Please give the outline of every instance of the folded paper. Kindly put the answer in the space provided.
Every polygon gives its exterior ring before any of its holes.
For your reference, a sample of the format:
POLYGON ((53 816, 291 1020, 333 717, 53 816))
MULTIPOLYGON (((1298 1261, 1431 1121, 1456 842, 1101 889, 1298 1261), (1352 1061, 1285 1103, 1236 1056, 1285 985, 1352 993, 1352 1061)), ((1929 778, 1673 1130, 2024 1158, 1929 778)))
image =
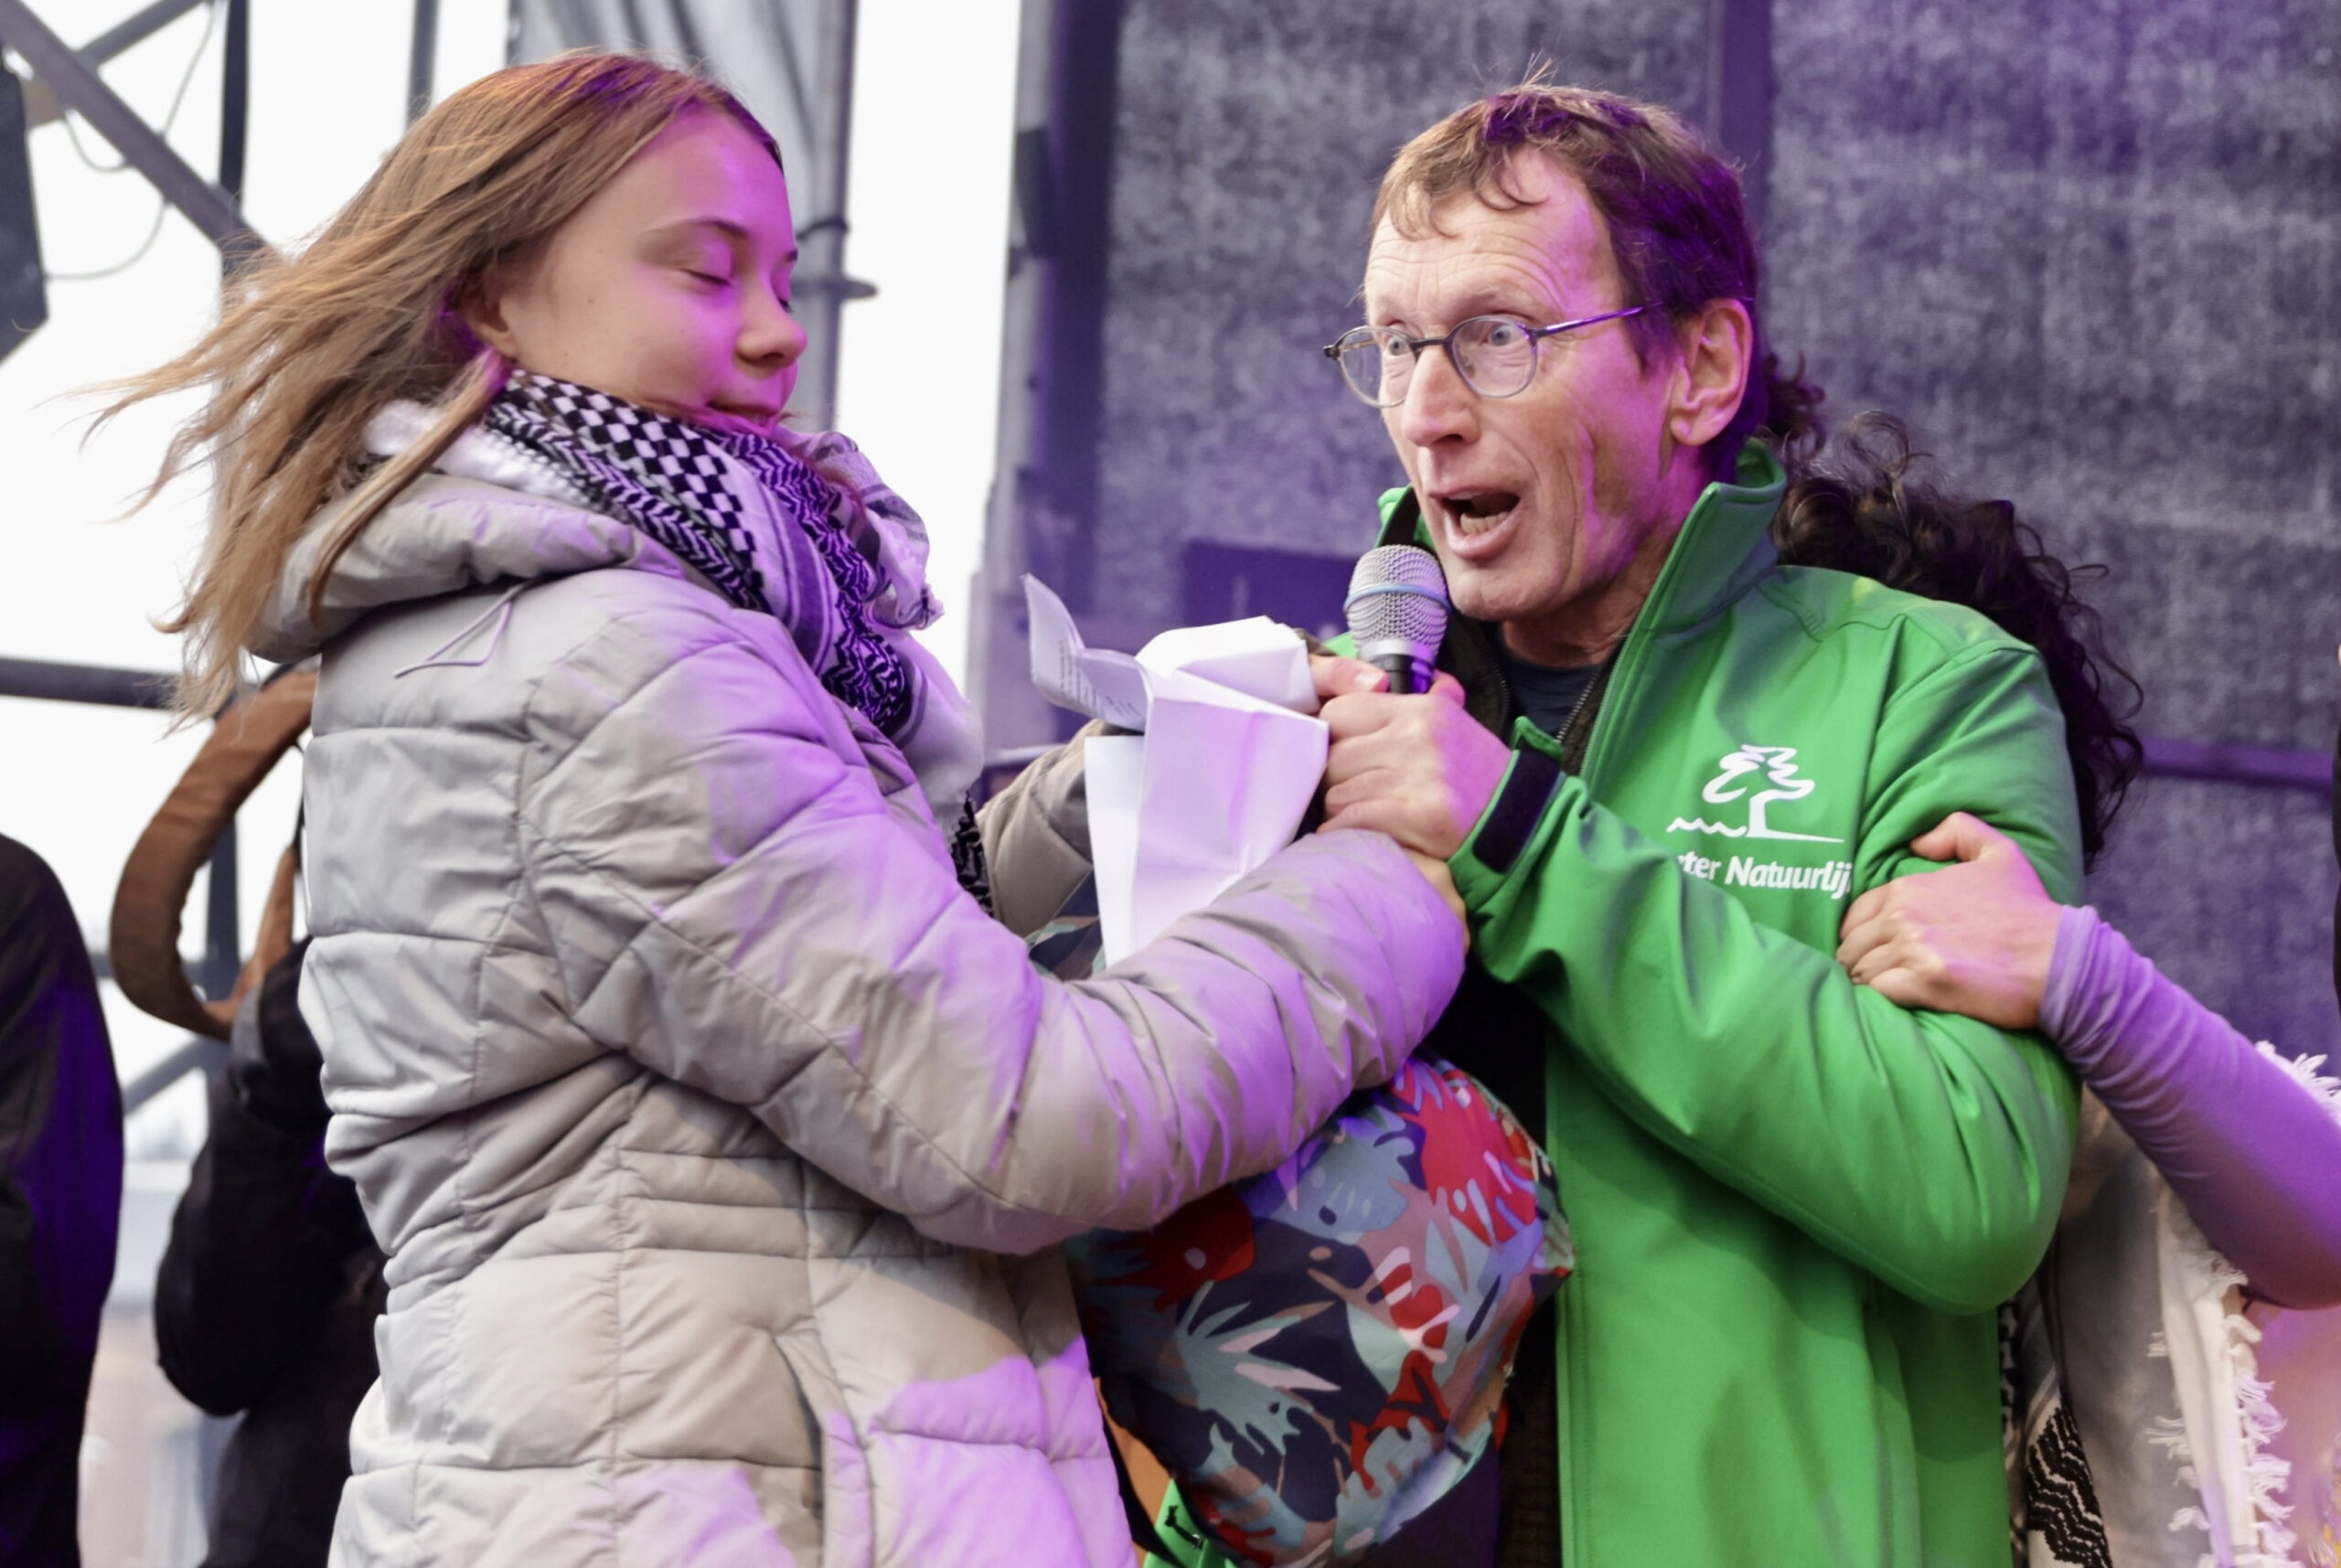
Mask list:
POLYGON ((1305 646, 1292 632, 1263 617, 1163 633, 1134 656, 1086 647, 1061 599, 1029 574, 1025 581, 1033 680, 1050 701, 1131 732, 1085 741, 1086 785, 1104 958, 1116 963, 1258 866, 1293 838, 1323 773, 1330 733, 1320 719, 1305 646))

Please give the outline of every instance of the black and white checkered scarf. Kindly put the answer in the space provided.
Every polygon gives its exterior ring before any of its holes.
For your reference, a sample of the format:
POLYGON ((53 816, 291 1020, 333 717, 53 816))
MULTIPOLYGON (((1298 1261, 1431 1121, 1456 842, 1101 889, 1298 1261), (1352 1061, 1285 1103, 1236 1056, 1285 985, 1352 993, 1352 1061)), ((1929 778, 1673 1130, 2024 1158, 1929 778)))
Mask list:
POLYGON ((2077 1419, 2065 1399, 2061 1360, 2047 1323, 2040 1275, 2000 1308, 2004 1456, 2010 1486, 2012 1555, 2019 1568, 2113 1568, 2111 1545, 2077 1419))
POLYGON ((893 633, 926 624, 937 613, 923 583, 894 566, 885 530, 889 521, 917 528, 916 517, 871 475, 850 495, 817 471, 818 445, 800 454, 778 439, 699 426, 573 383, 517 369, 482 421, 489 431, 540 458, 593 501, 674 552, 733 605, 779 619, 827 690, 900 743, 919 729, 925 692, 919 671, 893 633))

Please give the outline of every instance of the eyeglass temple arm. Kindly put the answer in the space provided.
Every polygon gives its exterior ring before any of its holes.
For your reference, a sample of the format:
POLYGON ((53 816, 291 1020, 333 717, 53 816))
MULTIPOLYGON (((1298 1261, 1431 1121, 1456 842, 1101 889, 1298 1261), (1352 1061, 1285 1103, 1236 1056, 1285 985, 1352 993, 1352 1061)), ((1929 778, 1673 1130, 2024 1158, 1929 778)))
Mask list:
POLYGON ((1640 314, 1651 307, 1646 303, 1632 307, 1528 329, 1530 337, 1539 339, 1570 330, 1613 320, 1621 319, 1640 314))

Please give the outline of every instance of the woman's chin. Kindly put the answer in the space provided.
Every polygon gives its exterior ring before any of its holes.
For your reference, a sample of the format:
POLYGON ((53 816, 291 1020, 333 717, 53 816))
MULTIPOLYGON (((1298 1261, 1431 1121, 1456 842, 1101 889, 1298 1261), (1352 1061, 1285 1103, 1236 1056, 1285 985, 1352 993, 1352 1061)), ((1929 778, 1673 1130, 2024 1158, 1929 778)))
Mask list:
POLYGON ((740 411, 716 408, 704 408, 688 412, 684 417, 705 427, 721 431, 755 435, 769 438, 774 435, 780 422, 779 411, 752 413, 740 411))

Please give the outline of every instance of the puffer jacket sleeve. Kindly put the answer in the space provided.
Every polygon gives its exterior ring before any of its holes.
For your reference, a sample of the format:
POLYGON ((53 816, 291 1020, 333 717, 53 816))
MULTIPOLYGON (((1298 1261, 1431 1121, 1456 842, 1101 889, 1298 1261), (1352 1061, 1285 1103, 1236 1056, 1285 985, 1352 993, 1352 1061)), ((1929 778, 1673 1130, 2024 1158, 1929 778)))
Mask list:
POLYGON ((784 637, 756 638, 720 614, 678 605, 615 618, 546 675, 531 705, 532 763, 518 799, 529 893, 554 941, 573 1018, 593 1038, 672 1079, 748 1109, 804 1158, 940 1240, 996 1251, 1031 1252, 1089 1227, 1141 1228, 1229 1180, 1272 1168, 1352 1091, 1391 1074, 1444 1008, 1460 974, 1461 926, 1387 838, 1340 833, 1294 846, 1106 976, 1068 987, 1036 973, 1018 939, 961 891, 932 829, 891 809, 846 731, 844 716, 784 637))
POLYGON ((1050 921, 1092 870, 1083 749, 1085 739, 1106 732, 1102 722, 1092 720, 1069 741, 1035 760, 983 807, 978 818, 989 870, 993 906, 1000 921, 1019 935, 1028 935, 1050 921))

